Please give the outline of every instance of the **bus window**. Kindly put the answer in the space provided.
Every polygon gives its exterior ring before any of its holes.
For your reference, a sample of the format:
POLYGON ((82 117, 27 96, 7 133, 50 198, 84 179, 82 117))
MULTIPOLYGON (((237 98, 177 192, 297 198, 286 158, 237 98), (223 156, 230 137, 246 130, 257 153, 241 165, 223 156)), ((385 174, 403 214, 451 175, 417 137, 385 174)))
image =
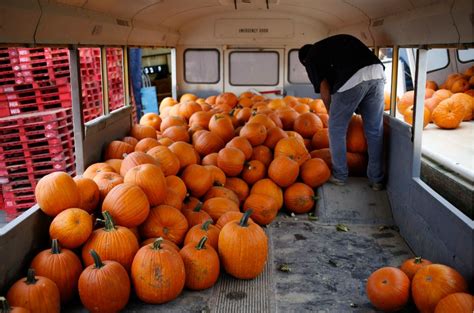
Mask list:
POLYGON ((474 49, 470 48, 472 49, 468 49, 458 50, 457 52, 458 60, 462 63, 474 62, 474 49))
POLYGON ((108 89, 109 105, 109 113, 115 110, 125 106, 124 82, 123 81, 123 48, 106 48, 108 89))
POLYGON ((204 84, 214 84, 220 81, 219 72, 220 72, 219 51, 215 49, 187 49, 184 53, 184 79, 187 83, 204 84))
POLYGON ((310 81, 307 74, 306 70, 299 60, 298 55, 298 50, 290 50, 288 56, 288 81, 293 84, 310 84, 310 81))
POLYGON ((230 73, 230 84, 234 86, 275 86, 279 84, 279 55, 277 52, 269 51, 236 51, 230 53, 229 57, 230 73))

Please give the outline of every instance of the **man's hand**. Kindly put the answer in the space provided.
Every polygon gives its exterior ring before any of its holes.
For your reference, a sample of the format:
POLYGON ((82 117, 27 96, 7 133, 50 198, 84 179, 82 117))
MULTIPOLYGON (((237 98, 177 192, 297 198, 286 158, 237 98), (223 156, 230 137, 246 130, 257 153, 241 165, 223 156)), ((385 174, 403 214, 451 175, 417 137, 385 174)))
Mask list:
POLYGON ((323 101, 325 105, 328 112, 329 114, 329 110, 331 101, 331 95, 330 88, 329 84, 326 79, 325 79, 321 81, 320 86, 320 92, 321 98, 323 101))

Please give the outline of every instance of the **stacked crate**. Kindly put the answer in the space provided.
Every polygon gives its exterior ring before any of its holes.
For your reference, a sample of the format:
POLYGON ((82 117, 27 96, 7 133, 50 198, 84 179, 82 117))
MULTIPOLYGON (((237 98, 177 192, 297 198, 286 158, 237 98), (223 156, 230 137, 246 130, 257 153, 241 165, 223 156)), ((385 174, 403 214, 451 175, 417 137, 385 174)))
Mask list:
POLYGON ((38 180, 43 176, 54 171, 65 171, 71 174, 75 174, 75 166, 70 84, 69 79, 69 57, 67 49, 44 48, 2 48, 0 52, 0 186, 3 202, 3 207, 7 212, 7 216, 15 217, 16 210, 29 208, 35 203, 34 189, 38 180))
POLYGON ((103 114, 102 93, 102 87, 101 83, 102 79, 101 68, 101 52, 100 48, 79 48, 80 64, 81 85, 82 93, 83 119, 86 123, 87 122, 96 118, 103 114))
POLYGON ((108 81, 109 111, 111 112, 125 105, 124 97, 123 76, 123 52, 121 48, 106 48, 107 64, 108 81))

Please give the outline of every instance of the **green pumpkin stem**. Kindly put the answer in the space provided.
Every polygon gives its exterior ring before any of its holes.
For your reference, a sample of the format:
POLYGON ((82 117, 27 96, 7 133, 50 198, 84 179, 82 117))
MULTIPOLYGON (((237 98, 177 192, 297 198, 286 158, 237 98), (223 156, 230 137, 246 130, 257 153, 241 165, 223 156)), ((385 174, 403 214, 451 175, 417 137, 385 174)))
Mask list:
POLYGON ((246 211, 242 217, 239 224, 242 227, 247 227, 248 225, 248 220, 250 216, 253 212, 253 211, 254 210, 250 209, 246 211))
POLYGON ((422 262, 422 257, 420 256, 414 258, 414 263, 417 264, 421 264, 422 262))
POLYGON ((202 208, 203 203, 202 203, 200 200, 194 208, 193 211, 196 212, 200 212, 202 208))
POLYGON ((161 237, 157 238, 153 243, 153 245, 152 249, 157 250, 163 249, 161 247, 162 242, 163 244, 164 239, 161 237))
POLYGON ((205 244, 208 239, 207 235, 206 237, 205 235, 199 242, 196 247, 197 250, 201 250, 204 249, 205 244))
POLYGON ((61 251, 58 240, 56 239, 52 239, 51 249, 51 253, 54 254, 60 254, 61 252, 61 251))
POLYGON ((105 231, 110 231, 115 230, 115 225, 112 217, 108 211, 105 211, 101 214, 103 214, 105 221, 105 228, 104 226, 105 231))
POLYGON ((3 313, 9 313, 11 311, 11 307, 10 307, 8 302, 6 298, 2 296, 3 297, 0 297, 1 306, 0 307, 0 312, 3 313))
POLYGON ((37 280, 35 277, 35 269, 33 268, 29 268, 27 273, 27 277, 26 282, 28 285, 34 284, 38 281, 37 280))
POLYGON ((210 223, 211 225, 213 221, 212 220, 208 220, 204 222, 201 228, 203 230, 208 231, 210 223))
POLYGON ((234 117, 235 112, 235 108, 234 108, 227 114, 232 117, 233 115, 234 117))
POLYGON ((104 265, 104 264, 101 259, 97 252, 93 249, 92 248, 89 252, 94 260, 95 268, 98 269, 102 268, 104 265))

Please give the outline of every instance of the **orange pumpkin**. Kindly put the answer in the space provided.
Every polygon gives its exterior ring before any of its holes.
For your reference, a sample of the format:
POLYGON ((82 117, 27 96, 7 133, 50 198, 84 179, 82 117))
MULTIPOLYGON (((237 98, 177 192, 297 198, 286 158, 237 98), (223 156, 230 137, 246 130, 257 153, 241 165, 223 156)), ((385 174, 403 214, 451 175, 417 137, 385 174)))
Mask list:
POLYGON ((199 155, 191 144, 183 142, 175 142, 169 146, 169 149, 178 157, 180 165, 181 170, 191 164, 196 164, 200 163, 199 155))
POLYGON ((140 233, 143 238, 162 237, 169 240, 178 245, 182 243, 188 230, 188 222, 184 215, 177 209, 168 205, 161 205, 151 209, 148 217, 144 223, 139 228, 140 233))
POLYGON ((283 202, 284 202, 282 189, 275 183, 270 179, 266 178, 265 178, 256 182, 252 187, 250 193, 253 194, 263 194, 269 196, 275 200, 277 205, 278 210, 279 209, 283 206, 283 202))
POLYGON ((296 119, 294 123, 294 131, 298 132, 302 137, 307 138, 312 138, 318 129, 323 129, 323 124, 319 117, 314 113, 308 112, 299 115, 296 119))
POLYGON ((211 153, 202 158, 202 160, 201 164, 204 165, 212 165, 217 166, 217 161, 218 153, 211 153))
POLYGON ((193 228, 192 227, 199 224, 204 223, 209 220, 212 220, 211 216, 206 212, 202 210, 202 202, 200 202, 196 204, 194 208, 190 209, 183 209, 183 211, 182 212, 188 222, 189 227, 193 228))
POLYGON ((282 155, 275 158, 271 163, 268 169, 268 176, 277 184, 281 187, 286 187, 290 185, 295 182, 298 176, 299 172, 299 166, 297 162, 286 156, 282 155))
POLYGON ((251 193, 246 199, 243 206, 243 211, 246 212, 252 209, 252 219, 257 223, 261 225, 266 225, 271 223, 275 218, 278 212, 278 205, 276 201, 270 196, 262 194, 251 193))
POLYGON ((462 275, 452 268, 441 264, 430 264, 418 270, 412 280, 412 294, 414 302, 419 310, 422 312, 434 312, 436 306, 440 300, 450 294, 458 292, 466 292, 468 286, 462 275))
POLYGON ((148 215, 150 206, 147 196, 141 188, 135 185, 127 183, 123 183, 114 187, 107 195, 103 201, 102 212, 108 211, 118 225, 129 227, 134 227, 139 225, 144 222, 148 215))
POLYGON ((299 115, 299 113, 294 110, 295 109, 288 107, 284 107, 286 108, 281 108, 276 111, 282 123, 283 129, 286 130, 293 130, 294 123, 296 119, 299 115))
POLYGON ((6 297, 8 301, 12 306, 21 307, 27 309, 31 312, 46 313, 60 313, 60 295, 59 290, 55 283, 51 279, 41 276, 36 276, 34 269, 30 268, 28 271, 27 277, 22 278, 12 285, 9 290, 6 297))
POLYGON ((136 294, 140 300, 147 303, 158 304, 167 302, 176 298, 183 290, 185 283, 185 269, 183 261, 179 253, 172 249, 161 246, 162 239, 160 238, 153 243, 143 247, 138 251, 133 261, 131 272, 131 277, 136 294))
POLYGON ((81 200, 77 186, 74 180, 65 172, 53 172, 41 178, 38 182, 35 189, 35 198, 42 211, 48 215, 53 217, 68 208, 79 206, 81 200))
POLYGON ((406 109, 414 104, 414 90, 412 90, 404 93, 399 100, 396 105, 398 112, 402 114, 403 115, 406 109))
POLYGON ((175 175, 179 172, 180 168, 180 162, 178 157, 166 146, 157 146, 147 151, 147 153, 159 162, 162 172, 163 171, 164 176, 175 175))
POLYGON ((186 186, 183 180, 177 176, 172 175, 165 177, 166 183, 166 184, 169 188, 173 189, 179 198, 182 203, 187 195, 187 191, 186 186))
POLYGON ((392 267, 384 267, 375 271, 369 276, 366 287, 366 293, 371 303, 378 309, 389 312, 393 311, 397 311, 403 308, 407 303, 409 299, 410 281, 408 277, 400 269, 392 267))
POLYGON ((140 140, 135 147, 135 150, 133 151, 143 152, 147 152, 152 148, 161 145, 158 141, 157 139, 151 138, 145 138, 141 140, 140 140))
POLYGON ((192 137, 192 142, 195 150, 203 157, 207 155, 212 153, 217 152, 224 147, 224 141, 216 133, 205 130, 199 130, 194 133, 192 137))
POLYGON ((314 208, 315 202, 317 198, 314 194, 313 189, 309 186, 302 183, 296 182, 287 188, 284 193, 284 199, 285 207, 291 212, 298 214, 306 213, 310 211, 314 208))
POLYGON ((161 121, 162 121, 160 117, 157 113, 151 112, 144 114, 140 119, 139 124, 146 126, 150 126, 154 128, 155 130, 159 130, 160 129, 161 121))
POLYGON ((92 234, 82 248, 82 259, 86 267, 94 263, 94 260, 90 254, 90 250, 93 249, 106 260, 112 260, 119 263, 128 271, 132 263, 134 256, 139 248, 137 239, 133 232, 128 228, 120 226, 116 226, 110 214, 106 210, 103 214, 105 222, 104 228, 98 229, 92 232, 92 234))
POLYGON ((239 178, 235 177, 228 177, 226 180, 225 188, 229 189, 234 192, 237 196, 241 204, 244 200, 245 200, 249 193, 249 187, 245 181, 239 178))
POLYGON ((182 200, 178 195, 175 190, 172 189, 168 187, 166 193, 166 197, 163 203, 161 204, 171 206, 177 209, 177 210, 181 211, 182 207, 182 200))
POLYGON ((189 135, 187 127, 183 126, 171 126, 162 132, 162 136, 170 139, 176 142, 178 141, 189 142, 190 140, 190 135, 189 135))
POLYGON ((251 145, 255 147, 264 143, 266 139, 267 135, 267 130, 264 125, 263 125, 259 123, 249 123, 251 122, 247 123, 241 128, 240 132, 240 136, 247 139, 251 145))
POLYGON ((123 183, 124 182, 123 177, 119 174, 111 172, 103 172, 105 173, 100 173, 94 177, 94 181, 97 185, 99 190, 100 196, 100 202, 104 202, 103 201, 108 193, 116 186, 123 183))
POLYGON ((251 185, 258 181, 262 179, 266 176, 266 169, 264 164, 260 161, 256 160, 251 161, 244 164, 245 165, 241 175, 244 180, 247 184, 251 185))
POLYGON ((71 249, 77 248, 86 242, 92 232, 93 224, 92 218, 87 211, 77 208, 70 208, 63 211, 56 216, 50 224, 49 233, 51 238, 57 238, 61 243, 63 247, 71 249))
MULTIPOLYGON (((232 221, 240 221, 244 214, 245 213, 233 211, 230 211, 225 213, 217 220, 216 227, 220 229, 221 229, 228 223, 232 221)), ((248 223, 254 223, 254 222, 250 217, 248 220, 248 223)))
POLYGON ((104 162, 106 163, 113 168, 115 173, 120 173, 120 169, 123 159, 109 159, 104 162))
POLYGON ((217 166, 222 169, 227 176, 236 176, 240 174, 243 169, 243 165, 245 161, 245 156, 243 152, 239 149, 230 147, 227 147, 220 150, 218 154, 217 161, 217 166))
POLYGON ((197 242, 193 241, 188 244, 186 244, 180 252, 182 258, 184 263, 186 275, 185 286, 192 290, 203 290, 211 287, 216 283, 219 276, 220 268, 220 264, 218 255, 213 247, 207 244, 208 237, 204 236, 197 242))
MULTIPOLYGON (((267 115, 263 113, 258 113, 256 114, 251 116, 248 122, 249 123, 255 123, 263 125, 267 130, 271 128, 276 126, 276 125, 271 118, 267 115)), ((271 110, 268 112, 272 112, 271 110)))
POLYGON ((184 241, 184 245, 187 245, 191 243, 197 244, 205 235, 208 239, 207 244, 213 248, 217 250, 218 246, 218 239, 220 231, 220 228, 218 228, 214 225, 212 225, 212 218, 202 223, 195 225, 189 229, 188 233, 187 233, 184 241))
POLYGON ((416 258, 411 258, 404 261, 400 267, 401 270, 407 275, 410 280, 412 280, 417 271, 423 267, 432 264, 432 262, 428 260, 424 259, 420 257, 414 257, 416 258))
POLYGON ((190 127, 197 126, 201 127, 204 129, 208 129, 209 122, 213 114, 210 112, 202 111, 198 111, 193 114, 190 118, 188 123, 190 127))
POLYGON ((346 139, 347 152, 354 152, 363 153, 367 152, 367 142, 364 131, 362 119, 360 115, 353 115, 349 123, 346 139))
POLYGON ((331 174, 330 170, 326 163, 322 159, 318 158, 313 158, 306 161, 300 168, 300 176, 304 183, 310 187, 315 188, 320 186, 327 182, 331 174))
POLYGON ((114 159, 123 159, 124 155, 132 153, 134 150, 134 145, 132 145, 126 142, 122 141, 114 140, 108 144, 105 150, 104 157, 105 160, 114 159))
MULTIPOLYGON (((139 141, 135 138, 130 136, 126 136, 122 138, 122 141, 131 145, 132 147, 132 149, 131 151, 132 153, 135 147, 138 142, 139 141)), ((121 158, 123 158, 122 156, 121 158)))
MULTIPOLYGON (((405 111, 404 116, 404 121, 410 125, 413 125, 413 118, 414 114, 413 110, 413 106, 409 106, 405 111)), ((431 119, 431 114, 429 109, 425 107, 424 106, 423 121, 423 128, 425 128, 429 123, 431 119)))
POLYGON ((456 128, 460 125, 464 118, 466 112, 463 103, 454 100, 450 98, 440 102, 437 107, 433 111, 431 116, 433 121, 438 127, 446 129, 452 129, 456 128))
POLYGON ((66 249, 60 249, 57 239, 52 239, 52 248, 44 250, 35 256, 31 264, 31 268, 34 268, 37 274, 48 278, 55 282, 59 290, 61 302, 66 303, 71 300, 77 291, 77 284, 82 271, 82 263, 73 251, 66 249))
POLYGON ((201 105, 200 105, 195 101, 186 101, 188 102, 181 103, 178 110, 178 115, 184 119, 187 120, 196 112, 201 111, 202 109, 201 105))
POLYGON ((286 138, 280 140, 275 147, 274 152, 274 157, 275 159, 280 156, 286 156, 291 159, 297 162, 298 165, 300 165, 311 158, 303 142, 294 137, 286 138))
POLYGON ((251 159, 260 161, 264 164, 267 169, 273 159, 273 154, 271 149, 267 146, 263 145, 260 145, 253 148, 253 151, 251 159))
POLYGON ((6 298, 4 297, 0 297, 0 308, 1 308, 0 312, 3 313, 30 313, 30 310, 27 309, 22 307, 16 307, 18 306, 12 307, 10 306, 6 298))
POLYGON ((168 128, 174 126, 185 126, 187 125, 186 120, 183 119, 183 118, 176 116, 169 116, 163 119, 162 118, 162 122, 160 126, 160 131, 163 132, 168 128))
POLYGON ((224 186, 226 179, 225 173, 219 168, 217 166, 211 165, 209 165, 203 166, 210 171, 211 174, 213 178, 213 185, 216 186, 224 186))
POLYGON ((474 103, 474 98, 464 93, 455 93, 449 98, 455 102, 459 102, 463 104, 465 108, 465 114, 463 120, 464 121, 469 121, 473 119, 474 103))
POLYGON ((213 115, 210 120, 208 126, 209 130, 221 138, 224 143, 226 143, 231 140, 234 136, 234 127, 231 119, 228 115, 224 114, 218 114, 213 115))
POLYGON ((329 148, 329 139, 328 128, 321 128, 323 129, 318 129, 314 134, 312 138, 311 143, 312 149, 318 149, 329 148))
POLYGON ((284 138, 288 138, 288 134, 282 129, 279 127, 275 126, 268 129, 267 134, 266 141, 265 139, 264 145, 270 148, 270 149, 274 149, 279 140, 283 139, 284 138))
POLYGON ((245 160, 249 160, 251 158, 253 151, 252 145, 250 143, 247 139, 243 137, 238 136, 236 137, 235 137, 224 146, 226 147, 230 147, 235 148, 240 150, 244 153, 245 159, 245 160))
POLYGON ((125 176, 129 170, 136 166, 143 164, 152 164, 158 166, 160 166, 159 162, 149 154, 142 152, 132 152, 132 153, 126 156, 121 165, 120 173, 124 178, 125 176))
POLYGON ((130 135, 140 141, 141 140, 145 138, 152 138, 156 139, 156 131, 154 127, 137 124, 136 124, 132 126, 131 130, 130 135))
POLYGON ((449 313, 453 312, 462 313, 472 313, 474 306, 474 296, 466 293, 454 293, 447 296, 440 300, 436 306, 434 313, 449 313))
POLYGON ((192 195, 196 197, 200 197, 204 195, 212 186, 214 182, 213 177, 211 173, 208 169, 201 165, 193 164, 187 166, 183 172, 181 176, 182 180, 186 185, 187 189, 192 195))
POLYGON ((133 184, 141 188, 146 195, 151 206, 155 206, 163 203, 166 197, 167 186, 166 182, 165 177, 159 166, 151 164, 144 164, 133 167, 126 174, 123 182, 133 184))
POLYGON ((255 278, 263 272, 268 255, 268 240, 266 234, 259 225, 247 222, 253 210, 247 210, 240 221, 232 221, 226 224, 222 229, 219 235, 218 250, 221 261, 226 272, 235 277, 241 279, 251 279, 255 278))
POLYGON ((99 189, 96 183, 92 179, 80 177, 75 177, 74 180, 76 184, 79 194, 80 198, 80 202, 79 207, 84 210, 90 213, 96 209, 100 199, 100 194, 99 189))
POLYGON ((87 167, 82 176, 85 178, 93 179, 98 173, 105 172, 115 172, 113 168, 109 165, 106 163, 101 163, 103 162, 99 163, 95 163, 87 167))
POLYGON ((239 198, 236 193, 232 190, 223 186, 212 186, 205 195, 203 199, 203 201, 205 201, 212 198, 221 197, 226 198, 234 202, 235 202, 238 206, 240 202, 239 198))
POLYGON ((216 198, 211 198, 205 201, 203 205, 202 210, 206 212, 210 215, 214 222, 215 222, 225 213, 229 211, 239 211, 239 206, 233 201, 227 198, 219 197, 214 197, 216 198))
POLYGON ((110 260, 102 261, 99 255, 95 250, 91 250, 90 253, 95 263, 90 265, 80 275, 78 283, 80 299, 85 308, 92 312, 119 312, 127 305, 130 294, 130 280, 127 272, 122 265, 115 261, 110 260))

